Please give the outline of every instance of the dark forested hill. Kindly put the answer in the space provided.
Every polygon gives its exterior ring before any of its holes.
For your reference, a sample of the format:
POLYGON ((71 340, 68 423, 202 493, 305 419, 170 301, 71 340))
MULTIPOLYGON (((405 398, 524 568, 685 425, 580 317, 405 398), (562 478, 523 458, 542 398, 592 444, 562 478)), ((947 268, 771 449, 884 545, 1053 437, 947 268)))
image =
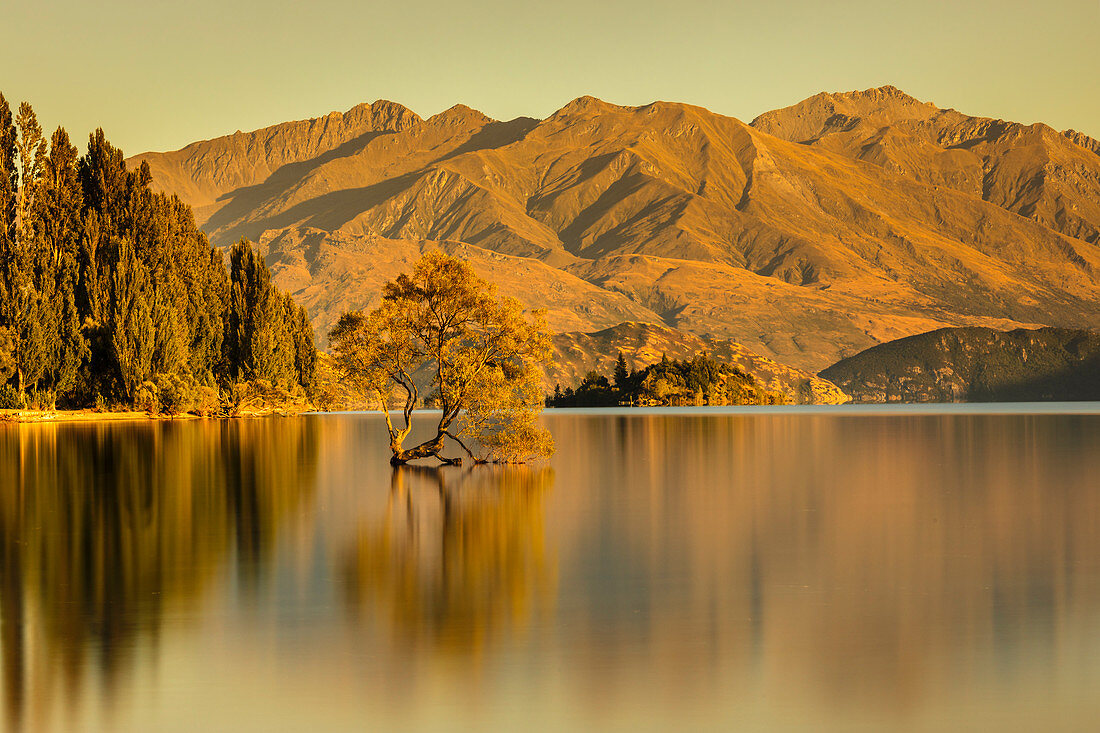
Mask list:
POLYGON ((1100 400, 1100 333, 1082 330, 1051 328, 998 331, 986 328, 967 327, 942 329, 882 344, 843 360, 821 372, 820 376, 836 384, 856 401, 866 402, 1032 401, 1100 400))

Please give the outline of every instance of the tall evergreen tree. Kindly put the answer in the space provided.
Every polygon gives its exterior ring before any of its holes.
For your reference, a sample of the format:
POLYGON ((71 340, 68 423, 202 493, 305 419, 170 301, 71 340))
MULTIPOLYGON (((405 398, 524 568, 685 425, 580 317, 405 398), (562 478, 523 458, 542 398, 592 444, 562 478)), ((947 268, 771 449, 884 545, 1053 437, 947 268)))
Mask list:
POLYGON ((112 401, 131 403, 139 385, 153 376, 158 346, 163 349, 163 337, 158 338, 158 329, 172 326, 154 277, 142 255, 156 252, 157 242, 148 240, 147 231, 138 228, 156 226, 156 215, 149 204, 147 168, 134 172, 127 172, 122 152, 110 144, 101 129, 89 136, 88 152, 80 161, 79 174, 85 207, 85 225, 78 299, 89 320, 91 363, 88 379, 94 392, 112 401), (136 241, 144 235, 147 241, 136 241))
MULTIPOLYGON (((80 159, 78 173, 84 202, 84 231, 82 236, 77 289, 77 305, 85 318, 89 352, 89 368, 84 376, 85 400, 91 400, 98 396, 114 403, 127 398, 118 358, 118 345, 130 342, 125 334, 117 334, 112 330, 120 321, 113 307, 113 299, 119 290, 126 292, 131 288, 119 288, 112 271, 121 263, 125 266, 133 264, 129 249, 120 241, 125 230, 126 199, 129 182, 122 154, 108 143, 100 128, 90 135, 86 154, 80 159), (120 247, 127 256, 119 257, 120 247)), ((113 273, 126 282, 138 276, 129 270, 123 273, 113 273)))
POLYGON ((45 369, 48 349, 43 321, 43 299, 36 286, 35 272, 42 244, 42 230, 39 205, 46 154, 46 143, 32 108, 25 101, 20 106, 15 122, 18 133, 15 146, 18 169, 18 189, 16 195, 15 237, 9 242, 5 271, 8 291, 6 320, 15 342, 16 389, 21 393, 37 384, 45 369))
POLYGON ((0 93, 0 242, 8 243, 15 239, 16 208, 16 197, 18 189, 18 175, 16 149, 17 135, 10 106, 4 96, 0 93))
POLYGON ((316 363, 317 355, 313 328, 305 308, 299 305, 294 305, 294 325, 293 329, 295 353, 295 368, 297 380, 307 394, 312 395, 316 386, 317 372, 316 363))
POLYGON ((137 255, 133 245, 126 237, 112 239, 113 260, 105 278, 107 299, 104 324, 110 336, 108 341, 116 396, 127 403, 133 403, 138 387, 152 376, 156 331, 149 276, 137 255))
MULTIPOLYGON (((270 369, 270 378, 275 382, 290 387, 297 383, 297 374, 295 366, 296 346, 294 335, 295 315, 296 306, 289 294, 281 293, 271 285, 278 306, 272 336, 272 359, 270 369)), ((267 264, 263 264, 265 271, 267 264)))
POLYGON ((273 373, 274 350, 273 335, 279 312, 269 273, 250 243, 243 239, 230 248, 230 295, 226 324, 225 347, 230 379, 244 381, 258 379, 270 379, 273 373))
POLYGON ((629 375, 624 357, 621 351, 618 351, 617 361, 614 373, 614 385, 617 390, 622 391, 626 384, 629 375))
POLYGON ((89 138, 88 148, 80 163, 80 178, 86 207, 97 212, 102 230, 120 233, 126 232, 128 222, 125 218, 128 194, 131 187, 130 177, 127 172, 122 151, 115 148, 108 142, 102 129, 97 129, 89 138))
MULTIPOLYGON (((195 376, 210 383, 217 377, 224 376, 223 346, 229 295, 229 277, 221 250, 207 246, 205 252, 196 252, 194 265, 186 270, 194 280, 188 288, 188 321, 192 326, 190 353, 191 371, 195 376)), ((205 235, 198 231, 202 243, 206 243, 205 235)))
POLYGON ((15 268, 16 215, 18 184, 17 156, 16 152, 17 134, 10 107, 5 97, 0 93, 0 344, 4 347, 5 353, 0 366, 0 380, 6 383, 15 376, 15 334, 14 323, 16 309, 12 287, 15 268))
POLYGON ((67 395, 76 384, 79 367, 88 354, 76 298, 80 244, 83 231, 82 210, 82 192, 77 174, 78 153, 63 128, 58 128, 51 138, 49 153, 45 161, 39 218, 42 228, 42 245, 36 265, 36 287, 40 295, 46 357, 43 387, 58 395, 67 395))

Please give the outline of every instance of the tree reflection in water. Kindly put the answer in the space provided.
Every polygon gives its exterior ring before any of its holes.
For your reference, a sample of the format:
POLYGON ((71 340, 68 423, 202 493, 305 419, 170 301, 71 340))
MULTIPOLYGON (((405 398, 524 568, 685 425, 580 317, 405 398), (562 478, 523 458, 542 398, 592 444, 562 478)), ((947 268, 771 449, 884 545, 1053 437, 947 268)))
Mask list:
POLYGON ((39 699, 61 686, 68 699, 77 699, 89 661, 95 666, 107 697, 139 647, 155 652, 165 615, 196 606, 222 564, 235 555, 247 581, 254 583, 273 548, 279 523, 309 501, 316 461, 316 435, 307 421, 283 421, 11 426, 0 428, 0 620, 5 724, 10 731, 21 728, 29 699, 39 699))
POLYGON ((556 566, 548 556, 544 538, 544 500, 552 487, 554 473, 549 467, 512 466, 478 466, 471 469, 408 467, 394 469, 385 517, 360 527, 356 541, 342 559, 347 609, 354 620, 381 624, 386 636, 401 645, 424 646, 473 661, 495 636, 521 632, 536 614, 547 615, 556 591, 556 566))

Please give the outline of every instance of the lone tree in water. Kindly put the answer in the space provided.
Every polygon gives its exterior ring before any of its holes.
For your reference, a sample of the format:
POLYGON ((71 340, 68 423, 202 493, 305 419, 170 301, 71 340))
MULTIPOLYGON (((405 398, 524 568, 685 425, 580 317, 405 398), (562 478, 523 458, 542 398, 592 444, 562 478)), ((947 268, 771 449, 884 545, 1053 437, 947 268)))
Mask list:
POLYGON ((381 305, 369 313, 345 312, 329 336, 337 368, 354 386, 375 397, 388 425, 392 465, 402 465, 412 460, 433 457, 446 464, 461 464, 461 459, 443 457, 446 437, 452 439, 476 462, 517 462, 550 456, 554 446, 548 433, 534 424, 543 404, 540 366, 550 355, 550 338, 542 312, 525 313, 517 300, 496 297, 495 288, 475 275, 468 264, 439 252, 429 252, 420 259, 411 275, 402 274, 384 286, 381 305), (423 394, 442 411, 434 437, 407 449, 402 444, 411 431, 412 413, 423 394), (396 426, 388 408, 393 401, 402 406, 403 423, 396 426))

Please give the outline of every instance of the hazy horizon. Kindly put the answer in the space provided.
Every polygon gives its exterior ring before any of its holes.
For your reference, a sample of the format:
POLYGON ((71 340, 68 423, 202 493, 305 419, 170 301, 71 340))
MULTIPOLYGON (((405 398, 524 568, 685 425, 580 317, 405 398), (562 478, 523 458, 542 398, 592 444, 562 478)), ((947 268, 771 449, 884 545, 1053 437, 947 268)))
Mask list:
POLYGON ((179 14, 175 6, 120 2, 94 7, 63 1, 7 8, 11 32, 0 53, 3 68, 19 70, 0 81, 0 89, 14 106, 25 99, 35 107, 46 130, 62 124, 78 142, 99 125, 127 154, 180 148, 189 142, 324 114, 381 98, 395 100, 426 118, 461 102, 497 119, 546 116, 578 96, 591 95, 616 104, 640 105, 659 100, 689 103, 744 120, 823 91, 849 91, 891 84, 920 99, 971 114, 1075 129, 1100 138, 1100 98, 1086 92, 1100 55, 1090 36, 1100 18, 1100 4, 1087 0, 1046 4, 1039 23, 1032 4, 977 1, 957 5, 939 1, 914 9, 882 6, 861 0, 826 7, 800 0, 769 4, 694 2, 689 4, 604 2, 596 6, 565 0, 550 14, 544 6, 517 6, 495 0, 459 7, 430 0, 412 4, 367 4, 325 0, 306 6, 288 2, 195 3, 179 14))

